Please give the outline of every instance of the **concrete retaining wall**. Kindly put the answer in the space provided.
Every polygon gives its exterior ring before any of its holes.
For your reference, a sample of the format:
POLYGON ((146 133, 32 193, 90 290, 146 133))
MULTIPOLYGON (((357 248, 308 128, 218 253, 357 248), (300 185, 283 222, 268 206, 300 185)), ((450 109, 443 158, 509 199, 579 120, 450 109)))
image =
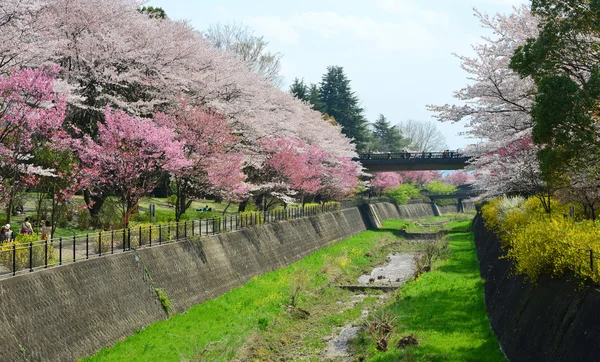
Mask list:
POLYGON ((481 276, 486 281, 484 289, 486 306, 493 330, 496 334, 504 352, 510 361, 597 361, 600 355, 600 291, 596 289, 584 288, 578 282, 567 277, 559 279, 541 278, 536 285, 532 285, 521 276, 511 275, 511 262, 506 259, 499 259, 503 254, 497 236, 485 229, 481 216, 477 215, 473 223, 481 276))
MULTIPOLYGON (((168 318, 153 288, 163 288, 173 304, 173 312, 182 312, 192 306, 216 297, 244 283, 254 276, 280 268, 298 260, 315 251, 365 230, 368 222, 356 207, 338 212, 273 224, 216 236, 144 249, 129 253, 118 254, 19 276, 0 281, 0 361, 24 360, 19 348, 24 348, 26 358, 32 361, 69 361, 84 357, 129 335, 153 322, 168 318)), ((397 208, 394 204, 375 204, 373 210, 379 219, 431 216, 422 205, 408 205, 397 208)))

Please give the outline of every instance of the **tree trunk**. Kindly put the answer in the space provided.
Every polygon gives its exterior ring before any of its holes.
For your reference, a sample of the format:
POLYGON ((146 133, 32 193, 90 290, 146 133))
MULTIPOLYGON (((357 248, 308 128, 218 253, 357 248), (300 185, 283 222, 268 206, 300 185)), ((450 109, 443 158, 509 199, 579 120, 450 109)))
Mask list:
POLYGON ((231 201, 229 201, 227 205, 223 211, 223 215, 225 215, 226 211, 229 207, 231 205, 231 201))
POLYGON ((96 227, 100 226, 99 214, 104 203, 107 197, 101 192, 97 194, 93 194, 88 190, 84 190, 83 195, 84 193, 84 199, 86 203, 88 211, 90 212, 91 220, 93 226, 96 227))
POLYGON ((7 220, 6 221, 7 224, 10 224, 11 222, 12 213, 14 205, 14 191, 11 190, 8 202, 6 209, 7 220))
POLYGON ((245 199, 241 202, 240 202, 238 210, 239 213, 245 212, 245 210, 249 201, 249 199, 245 199))

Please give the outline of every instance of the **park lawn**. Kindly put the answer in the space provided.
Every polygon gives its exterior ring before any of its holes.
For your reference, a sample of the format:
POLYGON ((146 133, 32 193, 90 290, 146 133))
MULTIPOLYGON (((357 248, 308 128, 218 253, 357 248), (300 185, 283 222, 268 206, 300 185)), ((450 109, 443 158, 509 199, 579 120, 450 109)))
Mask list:
MULTIPOLYGON (((361 271, 384 260, 387 252, 377 247, 399 238, 393 233, 406 225, 402 220, 386 224, 387 230, 366 231, 317 252, 285 268, 256 277, 243 286, 237 288, 215 299, 196 306, 183 313, 153 324, 109 348, 105 348, 85 361, 161 361, 206 360, 227 361, 234 357, 251 336, 266 330, 277 329, 283 323, 288 323, 292 329, 294 325, 285 306, 290 303, 292 290, 298 285, 299 276, 307 279, 299 296, 299 306, 318 314, 318 303, 339 309, 335 303, 342 293, 350 293, 328 283, 333 280, 356 280, 361 271), (378 249, 380 260, 376 260, 367 253, 378 249)), ((322 335, 330 334, 333 327, 344 323, 340 317, 323 316, 319 321, 318 333, 322 335)), ((323 348, 325 344, 318 335, 307 342, 323 348)), ((348 317, 360 314, 360 306, 356 306, 356 311, 348 311, 348 317)), ((286 335, 286 327, 280 332, 286 335)), ((369 298, 374 303, 378 298, 369 298)))
MULTIPOLYGON (((400 336, 415 335, 420 346, 402 350, 393 348, 384 353, 376 353, 369 361, 392 361, 405 360, 428 361, 506 361, 490 326, 485 308, 483 290, 484 281, 479 276, 477 257, 472 233, 467 231, 471 221, 453 221, 446 226, 452 228, 449 241, 450 257, 435 263, 433 271, 424 274, 415 281, 407 283, 399 292, 398 301, 389 307, 397 319, 397 331, 400 336)), ((374 342, 367 349, 375 350, 374 342)))

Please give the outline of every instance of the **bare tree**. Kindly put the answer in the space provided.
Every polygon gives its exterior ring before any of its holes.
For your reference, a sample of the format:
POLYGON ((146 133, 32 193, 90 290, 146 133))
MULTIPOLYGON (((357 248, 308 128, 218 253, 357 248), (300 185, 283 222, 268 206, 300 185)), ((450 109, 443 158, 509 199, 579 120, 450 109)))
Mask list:
POLYGON ((440 151, 447 148, 445 136, 443 134, 437 127, 436 123, 433 121, 424 121, 409 120, 400 123, 396 126, 401 130, 403 137, 410 140, 408 147, 409 150, 419 152, 423 152, 440 151))
POLYGON ((263 76, 280 88, 282 83, 281 68, 281 59, 283 55, 280 52, 274 53, 267 51, 268 42, 261 36, 255 36, 252 29, 240 23, 233 23, 229 24, 222 24, 218 23, 209 26, 208 30, 204 32, 203 36, 212 43, 217 48, 221 50, 234 53, 245 62, 247 63, 251 70, 263 76))

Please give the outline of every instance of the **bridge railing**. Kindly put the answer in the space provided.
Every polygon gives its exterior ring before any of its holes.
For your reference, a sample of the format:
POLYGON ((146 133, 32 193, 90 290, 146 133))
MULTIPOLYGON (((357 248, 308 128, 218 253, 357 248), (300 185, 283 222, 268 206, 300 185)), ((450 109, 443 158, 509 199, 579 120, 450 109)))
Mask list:
POLYGON ((462 153, 454 151, 446 151, 442 152, 404 152, 382 153, 365 153, 359 154, 359 160, 374 160, 397 159, 445 159, 469 158, 462 153))

